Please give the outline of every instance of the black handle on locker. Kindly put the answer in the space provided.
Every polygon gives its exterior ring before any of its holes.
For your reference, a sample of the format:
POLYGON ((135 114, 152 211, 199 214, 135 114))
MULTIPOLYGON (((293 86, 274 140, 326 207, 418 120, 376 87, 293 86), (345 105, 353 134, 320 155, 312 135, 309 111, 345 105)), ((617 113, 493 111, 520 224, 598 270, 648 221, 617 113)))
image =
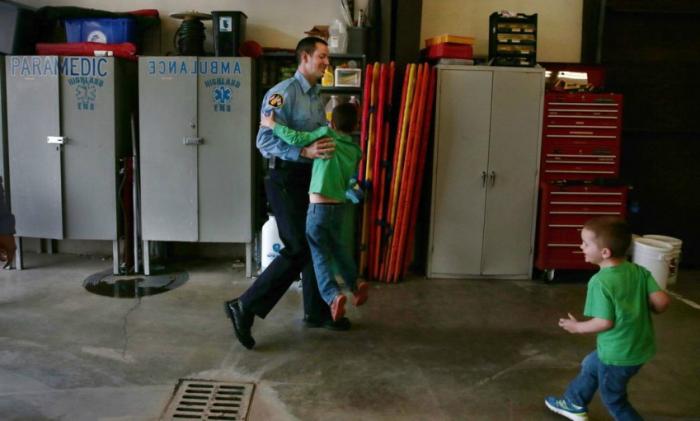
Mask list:
POLYGON ((195 145, 193 146, 201 145, 204 143, 204 139, 199 137, 187 137, 183 138, 183 144, 186 145, 195 145))

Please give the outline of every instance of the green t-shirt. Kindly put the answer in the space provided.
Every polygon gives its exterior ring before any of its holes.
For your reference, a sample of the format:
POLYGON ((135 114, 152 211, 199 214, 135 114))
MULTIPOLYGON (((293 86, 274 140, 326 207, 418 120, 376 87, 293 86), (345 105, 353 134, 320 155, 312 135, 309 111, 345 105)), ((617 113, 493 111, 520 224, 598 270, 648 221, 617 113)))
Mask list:
POLYGON ((287 143, 296 146, 305 146, 322 137, 331 137, 335 142, 335 151, 331 159, 314 159, 309 193, 317 193, 327 197, 341 201, 346 201, 345 193, 348 188, 349 180, 355 175, 361 156, 361 149, 353 140, 351 136, 339 133, 327 126, 323 126, 310 132, 297 131, 278 123, 273 130, 274 134, 287 143))
POLYGON ((584 315, 613 321, 614 325, 611 329, 597 334, 597 350, 599 358, 605 364, 622 366, 639 365, 651 359, 655 353, 655 339, 648 296, 652 293, 661 290, 648 270, 631 262, 625 261, 619 265, 600 269, 589 281, 585 306, 584 315))

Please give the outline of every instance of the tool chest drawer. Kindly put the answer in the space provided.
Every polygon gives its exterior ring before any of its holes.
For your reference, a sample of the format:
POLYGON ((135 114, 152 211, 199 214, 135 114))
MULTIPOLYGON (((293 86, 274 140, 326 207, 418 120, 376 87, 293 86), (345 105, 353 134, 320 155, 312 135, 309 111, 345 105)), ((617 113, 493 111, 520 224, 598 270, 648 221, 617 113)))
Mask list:
POLYGON ((622 94, 589 94, 557 93, 550 92, 545 95, 545 113, 544 130, 549 131, 558 130, 559 132, 576 131, 590 131, 594 134, 604 134, 604 132, 611 132, 618 135, 621 127, 622 107, 622 94))
POLYGON ((620 157, 620 143, 622 108, 622 94, 566 93, 548 92, 545 96, 545 104, 540 181, 565 180, 591 180, 601 178, 615 178, 619 177, 620 157))
POLYGON ((584 180, 590 180, 598 178, 614 178, 618 176, 620 160, 619 142, 608 140, 594 143, 584 140, 577 140, 573 141, 559 141, 545 142, 542 147, 541 169, 540 180, 547 181, 574 178, 584 180))
POLYGON ((603 186, 591 184, 564 185, 542 182, 540 186, 541 196, 537 245, 536 267, 541 270, 558 269, 580 269, 593 268, 593 266, 585 262, 579 247, 581 243, 580 233, 584 223, 591 218, 599 216, 615 216, 626 217, 628 186, 603 186))

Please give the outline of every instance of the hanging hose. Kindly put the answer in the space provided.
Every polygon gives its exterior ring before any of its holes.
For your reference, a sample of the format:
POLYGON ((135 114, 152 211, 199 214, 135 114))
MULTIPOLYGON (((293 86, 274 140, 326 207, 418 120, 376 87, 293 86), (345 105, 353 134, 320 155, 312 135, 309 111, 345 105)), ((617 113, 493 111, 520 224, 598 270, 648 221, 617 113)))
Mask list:
POLYGON ((205 38, 204 25, 199 19, 193 18, 185 19, 175 33, 174 38, 174 46, 180 55, 187 56, 197 56, 204 55, 204 42, 205 38))

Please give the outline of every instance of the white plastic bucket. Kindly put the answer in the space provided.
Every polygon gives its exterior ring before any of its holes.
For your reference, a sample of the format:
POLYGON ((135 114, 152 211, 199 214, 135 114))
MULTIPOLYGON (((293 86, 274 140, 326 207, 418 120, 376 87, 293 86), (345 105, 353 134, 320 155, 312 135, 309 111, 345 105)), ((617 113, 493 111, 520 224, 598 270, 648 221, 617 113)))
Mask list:
POLYGON ((660 288, 666 289, 669 275, 669 266, 670 256, 673 250, 673 246, 661 241, 643 237, 635 239, 634 246, 634 253, 633 261, 643 267, 650 271, 660 288))
POLYGON ((275 217, 270 215, 267 221, 263 224, 261 235, 261 265, 260 272, 264 271, 267 266, 279 255, 280 250, 284 247, 279 235, 275 217))
POLYGON ((673 248, 670 258, 669 267, 668 284, 670 285, 675 284, 677 280, 678 270, 680 259, 682 244, 682 240, 673 237, 662 235, 644 235, 644 238, 654 239, 671 245, 673 248))

